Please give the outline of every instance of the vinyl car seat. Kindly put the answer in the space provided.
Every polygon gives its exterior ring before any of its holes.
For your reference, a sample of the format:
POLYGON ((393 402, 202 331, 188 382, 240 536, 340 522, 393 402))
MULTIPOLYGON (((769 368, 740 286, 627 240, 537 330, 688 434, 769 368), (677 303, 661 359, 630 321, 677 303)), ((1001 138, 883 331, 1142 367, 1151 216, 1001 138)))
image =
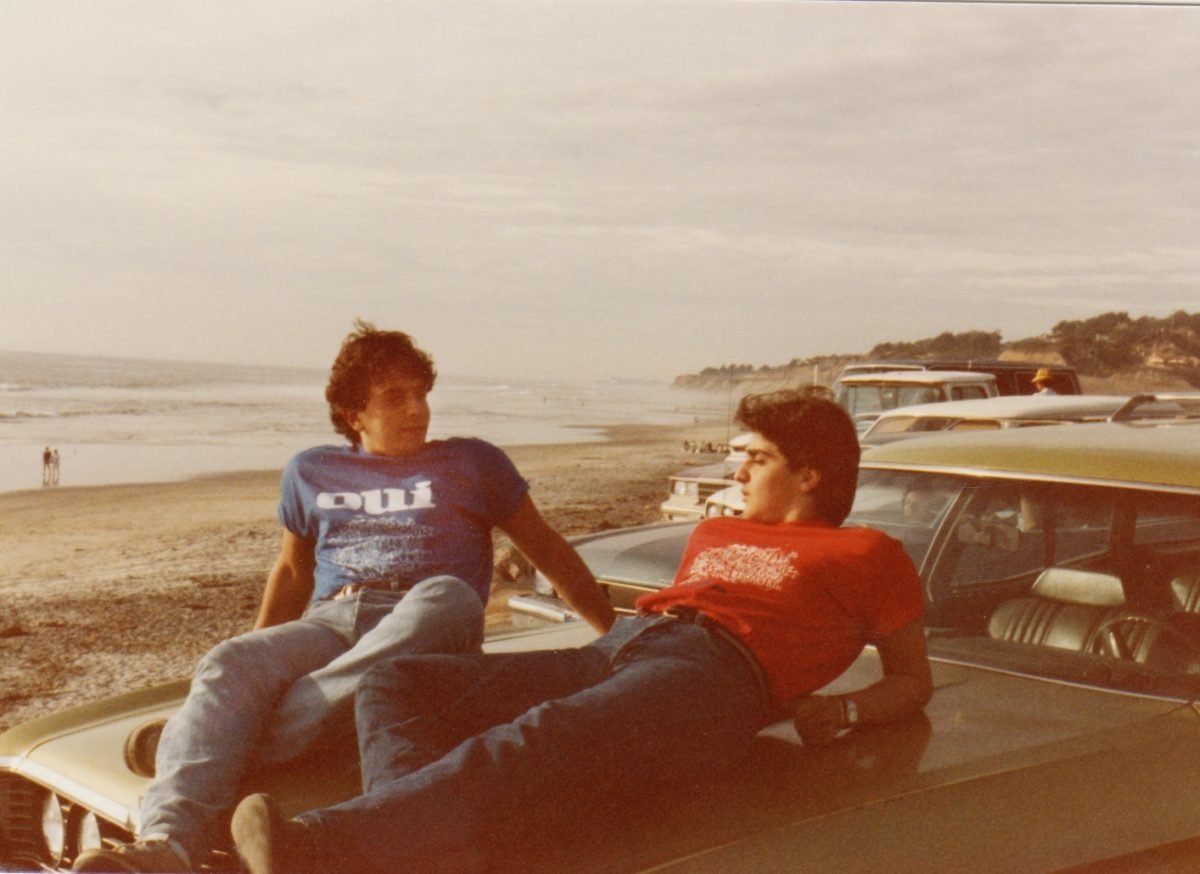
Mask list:
POLYGON ((1193 613, 1200 613, 1200 573, 1193 573, 1175 577, 1171 583, 1172 590, 1182 610, 1193 613))
POLYGON ((1057 567, 1044 569, 1031 588, 1030 595, 1002 602, 989 619, 989 634, 993 639, 1046 646, 1082 652, 1089 651, 1097 629, 1108 619, 1119 615, 1126 602, 1120 578, 1109 574, 1057 567))

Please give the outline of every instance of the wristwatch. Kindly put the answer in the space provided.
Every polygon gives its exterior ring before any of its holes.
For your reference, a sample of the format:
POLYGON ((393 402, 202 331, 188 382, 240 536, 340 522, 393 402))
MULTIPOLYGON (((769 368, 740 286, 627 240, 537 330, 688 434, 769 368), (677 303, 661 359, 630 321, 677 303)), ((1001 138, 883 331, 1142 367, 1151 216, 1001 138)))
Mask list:
POLYGON ((841 715, 840 730, 848 730, 852 729, 857 725, 858 719, 858 710, 856 702, 848 697, 840 695, 839 700, 841 707, 841 715))

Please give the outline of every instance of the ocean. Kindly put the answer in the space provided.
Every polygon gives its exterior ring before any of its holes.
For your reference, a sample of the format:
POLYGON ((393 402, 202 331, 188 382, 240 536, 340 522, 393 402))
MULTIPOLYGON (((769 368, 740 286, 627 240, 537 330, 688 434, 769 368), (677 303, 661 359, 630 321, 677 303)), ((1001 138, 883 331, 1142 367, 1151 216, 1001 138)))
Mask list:
MULTIPOLYGON (((310 446, 342 442, 329 423, 323 392, 327 372, 288 368, 7 352, 0 352, 0 492, 42 487, 44 448, 59 450, 59 485, 67 486, 180 480, 207 473, 281 468, 294 453, 310 446)), ((716 394, 639 381, 584 383, 461 378, 441 374, 430 398, 433 415, 430 437, 477 436, 500 445, 579 442, 597 438, 603 426, 615 424, 683 424, 727 416, 727 399, 716 394)))

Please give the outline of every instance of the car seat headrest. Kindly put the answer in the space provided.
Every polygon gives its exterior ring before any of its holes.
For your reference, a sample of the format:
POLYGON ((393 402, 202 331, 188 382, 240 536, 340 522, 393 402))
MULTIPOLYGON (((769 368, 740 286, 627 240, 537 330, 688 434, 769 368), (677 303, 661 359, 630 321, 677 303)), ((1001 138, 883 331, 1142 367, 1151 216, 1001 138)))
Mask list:
POLYGON ((1032 587, 1032 593, 1039 597, 1070 604, 1106 607, 1124 606, 1126 602, 1120 578, 1110 574, 1057 567, 1046 568, 1039 576, 1032 587))

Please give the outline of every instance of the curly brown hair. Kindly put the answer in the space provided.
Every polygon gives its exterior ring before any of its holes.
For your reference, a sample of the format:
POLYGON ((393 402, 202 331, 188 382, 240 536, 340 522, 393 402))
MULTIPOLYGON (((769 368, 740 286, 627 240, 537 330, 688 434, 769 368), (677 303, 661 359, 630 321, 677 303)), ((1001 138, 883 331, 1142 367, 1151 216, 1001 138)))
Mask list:
POLYGON ((737 418, 746 428, 762 435, 777 446, 792 469, 807 467, 818 471, 821 479, 815 494, 821 517, 837 525, 844 521, 852 506, 857 485, 860 448, 853 422, 828 389, 822 386, 811 385, 796 389, 746 396, 738 403, 737 418))
POLYGON ((404 332, 378 330, 370 323, 359 319, 355 321, 355 330, 346 337, 332 366, 325 396, 330 408, 330 418, 335 429, 357 447, 361 441, 360 435, 349 423, 350 417, 364 409, 368 401, 374 377, 381 372, 398 370, 423 380, 427 391, 433 388, 437 375, 432 356, 416 346, 412 337, 404 332))

